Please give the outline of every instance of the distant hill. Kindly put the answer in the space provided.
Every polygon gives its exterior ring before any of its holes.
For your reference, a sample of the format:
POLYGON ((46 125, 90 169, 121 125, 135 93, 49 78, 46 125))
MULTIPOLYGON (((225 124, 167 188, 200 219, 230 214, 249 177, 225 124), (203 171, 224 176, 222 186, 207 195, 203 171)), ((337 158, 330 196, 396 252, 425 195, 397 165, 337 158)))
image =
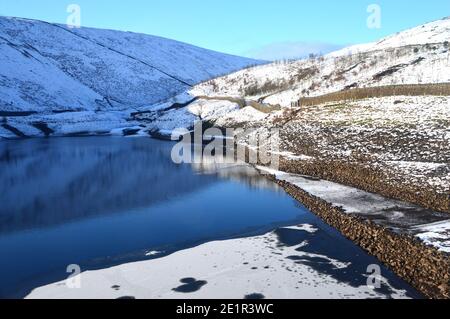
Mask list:
POLYGON ((303 97, 318 96, 347 89, 384 86, 391 85, 445 83, 450 82, 450 55, 449 51, 450 29, 450 17, 394 34, 374 43, 351 46, 324 56, 317 56, 312 58, 295 61, 282 61, 247 69, 198 85, 192 90, 192 94, 197 95, 245 97, 276 105, 289 106, 303 97))
POLYGON ((0 17, 0 111, 33 111, 42 112, 76 110, 123 110, 153 104, 171 97, 202 81, 238 70, 258 62, 250 59, 219 53, 171 40, 143 34, 87 28, 70 29, 62 25, 27 19, 0 17))

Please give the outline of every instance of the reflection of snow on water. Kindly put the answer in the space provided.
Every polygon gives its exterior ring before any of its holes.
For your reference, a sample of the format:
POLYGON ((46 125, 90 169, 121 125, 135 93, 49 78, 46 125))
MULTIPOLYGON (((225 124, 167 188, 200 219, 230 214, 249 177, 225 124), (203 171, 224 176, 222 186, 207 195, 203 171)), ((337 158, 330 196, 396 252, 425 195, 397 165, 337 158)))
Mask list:
POLYGON ((150 251, 146 253, 145 256, 156 256, 162 254, 163 254, 163 252, 155 251, 150 251))
POLYGON ((1 223, 0 252, 14 251, 26 261, 18 272, 16 258, 5 260, 2 265, 0 294, 9 296, 32 275, 39 276, 59 267, 62 273, 40 278, 40 283, 29 283, 29 289, 66 279, 66 265, 76 260, 87 260, 86 264, 80 264, 82 271, 82 291, 68 291, 64 283, 41 288, 33 292, 32 296, 107 298, 134 297, 141 298, 204 297, 242 298, 256 293, 269 297, 304 298, 358 298, 391 296, 401 298, 405 294, 393 292, 392 285, 408 291, 413 291, 385 268, 383 273, 390 281, 380 292, 366 289, 367 266, 378 262, 324 223, 275 186, 267 187, 271 182, 247 165, 215 166, 207 159, 202 166, 176 165, 170 161, 170 151, 173 144, 146 139, 102 138, 75 139, 28 140, 17 143, 3 143, 5 157, 1 164, 0 174, 4 182, 1 211, 15 217, 1 223), (23 229, 33 229, 30 237, 23 229), (49 251, 56 251, 50 258, 45 254, 49 251), (191 249, 185 249, 205 242, 210 242, 191 249), (95 256, 95 265, 91 267, 91 257, 95 256), (266 235, 240 239, 236 237, 266 235), (35 199, 39 199, 39 205, 33 205, 35 199), (298 226, 276 229, 288 225, 298 226), (66 249, 75 246, 83 249, 66 249), (228 238, 233 240, 216 242, 228 238))
POLYGON ((304 224, 300 225, 291 227, 286 227, 286 229, 300 230, 305 231, 309 233, 314 233, 318 231, 318 229, 313 226, 309 224, 304 224))
POLYGON ((391 218, 394 219, 399 219, 405 217, 405 214, 401 212, 397 212, 395 211, 393 212, 392 213, 391 218))
POLYGON ((143 138, 92 137, 87 138, 29 139, 21 141, 1 141, 0 146, 0 255, 9 255, 13 252, 12 258, 2 258, 0 278, 0 295, 6 297, 23 297, 33 288, 66 278, 66 266, 76 261, 84 271, 108 267, 130 262, 159 258, 175 251, 210 241, 264 233, 280 226, 295 224, 310 216, 306 208, 300 206, 272 182, 247 165, 214 166, 207 157, 201 166, 177 165, 171 161, 172 143, 143 138), (29 278, 38 278, 40 282, 30 282, 29 278), (67 247, 80 247, 80 249, 67 249, 67 247))
POLYGON ((50 298, 54 297, 73 298, 117 298, 125 295, 140 298, 245 298, 253 294, 270 298, 406 298, 417 295, 408 293, 409 289, 397 281, 387 269, 382 268, 381 288, 372 289, 367 286, 367 266, 377 262, 373 258, 366 255, 350 242, 339 236, 333 235, 319 225, 303 224, 293 227, 280 228, 273 232, 261 236, 208 243, 191 249, 180 251, 166 257, 135 263, 126 264, 113 268, 83 273, 83 285, 81 289, 71 290, 62 285, 54 284, 39 288, 32 292, 28 298, 50 298), (109 288, 113 285, 120 285, 120 292, 109 288))

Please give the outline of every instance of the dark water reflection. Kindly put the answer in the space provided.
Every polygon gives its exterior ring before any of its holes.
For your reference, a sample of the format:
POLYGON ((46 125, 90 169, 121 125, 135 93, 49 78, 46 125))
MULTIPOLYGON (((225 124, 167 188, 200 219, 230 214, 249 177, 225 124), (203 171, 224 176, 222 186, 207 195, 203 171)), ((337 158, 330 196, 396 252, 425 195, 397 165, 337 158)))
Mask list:
MULTIPOLYGON (((0 298, 23 297, 33 288, 67 278, 67 265, 78 264, 82 270, 98 269, 133 261, 157 258, 178 250, 214 240, 260 234, 285 226, 306 223, 317 227, 321 230, 314 234, 280 228, 276 232, 282 245, 297 245, 302 242, 309 242, 298 251, 313 253, 351 264, 346 270, 335 269, 326 258, 295 256, 288 257, 295 262, 306 264, 319 273, 331 276, 337 280, 357 287, 365 284, 367 265, 377 263, 376 259, 368 255, 293 200, 274 184, 247 165, 215 165, 209 158, 196 165, 177 165, 172 162, 170 155, 173 144, 145 138, 122 138, 101 137, 85 138, 38 139, 0 142, 0 298)), ((201 288, 207 282, 193 278, 183 278, 175 289, 182 292, 190 292, 201 288)), ((419 295, 383 266, 383 275, 393 285, 407 290, 413 296, 419 295)), ((391 291, 385 287, 380 292, 389 297, 391 291)), ((253 293, 249 298, 265 297, 253 293)))
POLYGON ((1 196, 0 215, 0 297, 21 296, 30 288, 66 277, 65 268, 70 264, 79 264, 84 269, 100 268, 128 261, 146 259, 145 252, 155 250, 168 252, 210 240, 266 231, 281 225, 288 225, 303 219, 308 212, 266 179, 260 176, 251 168, 244 166, 224 167, 205 162, 199 165, 176 165, 170 160, 171 143, 141 138, 122 138, 101 137, 87 138, 38 139, 0 142, 0 192, 1 196))

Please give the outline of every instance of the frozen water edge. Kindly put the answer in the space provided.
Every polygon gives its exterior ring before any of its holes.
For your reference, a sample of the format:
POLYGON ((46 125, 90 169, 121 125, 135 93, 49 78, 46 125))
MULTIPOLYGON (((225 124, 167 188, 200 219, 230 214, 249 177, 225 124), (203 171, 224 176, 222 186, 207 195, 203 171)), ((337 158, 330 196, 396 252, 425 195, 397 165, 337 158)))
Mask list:
POLYGON ((346 212, 361 215, 379 224, 390 228, 395 231, 412 234, 428 245, 433 246, 443 252, 450 253, 450 220, 448 214, 435 212, 430 210, 423 209, 415 205, 396 200, 389 199, 382 196, 364 191, 356 188, 322 180, 313 179, 309 177, 277 171, 264 167, 259 166, 258 169, 266 172, 275 175, 277 179, 288 182, 299 187, 310 194, 320 198, 337 207, 341 207, 346 212))
POLYGON ((312 225, 305 224, 297 227, 283 228, 262 236, 212 242, 191 249, 180 251, 163 258, 123 265, 107 269, 85 272, 80 275, 81 285, 80 289, 70 289, 64 281, 35 289, 27 298, 68 298, 72 299, 83 298, 119 298, 127 295, 138 299, 151 298, 187 298, 191 299, 204 298, 243 298, 248 295, 256 294, 271 298, 408 298, 408 294, 405 290, 394 288, 385 277, 381 278, 382 288, 374 290, 366 285, 367 280, 364 274, 356 274, 352 264, 337 260, 332 257, 308 251, 309 240, 313 240, 321 231, 312 225), (282 232, 294 232, 300 238, 294 243, 283 242, 283 236, 292 238, 292 233, 288 235, 282 232), (348 272, 352 279, 347 281, 340 276, 348 272), (359 276, 359 280, 355 282, 352 276, 359 276), (334 272, 339 272, 339 277, 335 276, 334 272), (329 270, 320 269, 323 265, 329 270))

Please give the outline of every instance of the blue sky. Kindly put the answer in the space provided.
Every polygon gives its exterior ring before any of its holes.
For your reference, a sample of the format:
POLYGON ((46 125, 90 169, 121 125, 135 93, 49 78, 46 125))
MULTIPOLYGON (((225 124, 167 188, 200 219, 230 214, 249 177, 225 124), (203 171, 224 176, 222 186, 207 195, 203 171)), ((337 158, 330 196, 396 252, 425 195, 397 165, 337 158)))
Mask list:
POLYGON ((369 42, 398 31, 450 15, 450 0, 378 0, 238 0, 128 0, 124 1, 102 0, 0 0, 0 15, 24 17, 56 22, 65 23, 68 15, 66 9, 69 4, 78 4, 81 8, 81 24, 85 26, 132 31, 156 35, 178 40, 211 49, 233 54, 264 58, 301 55, 311 51, 326 51, 350 44, 369 42), (367 9, 370 4, 379 4, 381 11, 381 29, 371 29, 367 27, 367 9))

